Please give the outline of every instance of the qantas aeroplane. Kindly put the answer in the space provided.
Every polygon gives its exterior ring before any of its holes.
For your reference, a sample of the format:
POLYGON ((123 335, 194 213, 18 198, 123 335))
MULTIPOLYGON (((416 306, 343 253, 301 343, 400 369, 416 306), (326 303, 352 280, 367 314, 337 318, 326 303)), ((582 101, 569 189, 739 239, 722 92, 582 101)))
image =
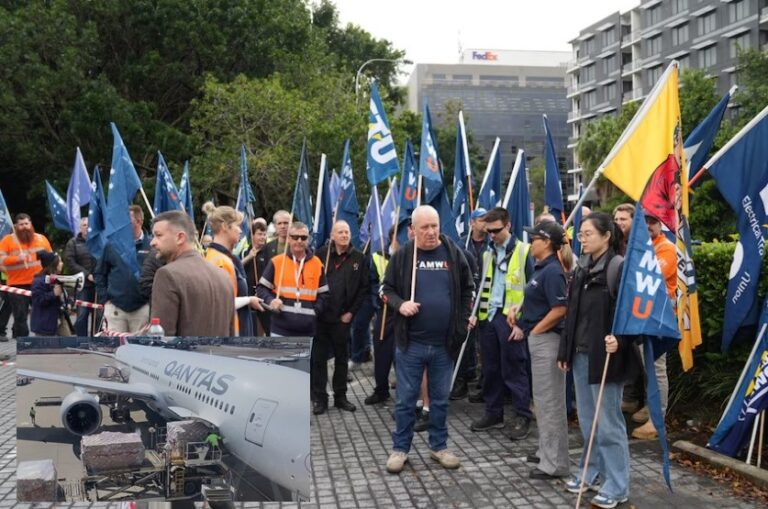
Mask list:
POLYGON ((102 416, 100 404, 97 397, 87 392, 88 389, 116 394, 142 401, 168 420, 193 419, 204 421, 218 429, 227 451, 267 478, 305 499, 309 500, 310 470, 309 405, 309 373, 271 363, 250 361, 227 357, 129 344, 119 347, 114 354, 100 353, 122 363, 125 383, 63 375, 18 368, 18 375, 74 385, 75 390, 63 399, 60 411, 63 425, 71 432, 78 435, 91 434, 99 429, 102 416))

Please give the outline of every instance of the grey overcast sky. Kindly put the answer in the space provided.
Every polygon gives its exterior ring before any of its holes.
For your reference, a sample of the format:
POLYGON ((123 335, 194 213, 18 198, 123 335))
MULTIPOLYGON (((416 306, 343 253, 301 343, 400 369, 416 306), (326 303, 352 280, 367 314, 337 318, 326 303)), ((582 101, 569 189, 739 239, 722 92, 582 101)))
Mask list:
POLYGON ((330 0, 337 6, 341 24, 353 23, 360 26, 377 38, 390 40, 396 49, 405 49, 407 58, 417 63, 458 63, 459 44, 465 49, 486 49, 571 51, 568 41, 576 37, 580 30, 617 11, 625 12, 639 5, 641 0, 388 0, 377 2, 366 0, 330 0))

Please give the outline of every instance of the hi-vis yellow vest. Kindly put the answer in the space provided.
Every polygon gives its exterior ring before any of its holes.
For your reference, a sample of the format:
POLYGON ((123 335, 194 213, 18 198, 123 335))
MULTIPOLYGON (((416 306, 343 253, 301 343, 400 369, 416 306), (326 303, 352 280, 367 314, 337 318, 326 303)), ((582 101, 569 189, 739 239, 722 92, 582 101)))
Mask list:
MULTIPOLYGON (((525 261, 530 248, 529 244, 517 241, 514 250, 509 258, 505 280, 505 291, 503 304, 500 311, 506 316, 510 305, 522 303, 524 295, 524 287, 526 283, 525 268, 525 261)), ((495 266, 494 259, 496 255, 495 250, 488 250, 483 253, 483 263, 487 268, 481 287, 481 296, 478 313, 478 320, 484 320, 488 318, 495 266)))
POLYGON ((379 282, 383 282, 384 275, 387 267, 388 261, 381 253, 375 252, 372 256, 375 268, 378 276, 379 282))

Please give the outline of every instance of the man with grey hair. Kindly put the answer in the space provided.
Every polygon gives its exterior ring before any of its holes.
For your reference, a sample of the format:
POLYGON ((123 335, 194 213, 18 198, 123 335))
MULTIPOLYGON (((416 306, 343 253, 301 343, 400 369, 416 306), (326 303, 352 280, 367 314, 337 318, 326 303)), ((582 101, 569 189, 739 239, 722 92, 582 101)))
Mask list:
POLYGON ((289 226, 291 219, 291 213, 285 210, 277 210, 273 216, 273 224, 275 228, 275 238, 268 242, 265 247, 268 258, 283 254, 285 251, 289 226))
POLYGON ((383 299, 394 314, 394 330, 396 346, 395 367, 397 377, 396 428, 393 434, 393 449, 386 464, 387 472, 398 473, 403 470, 413 438, 416 415, 414 410, 421 386, 423 371, 427 368, 429 384, 430 408, 428 425, 430 456, 445 468, 451 469, 460 467, 460 461, 447 448, 447 413, 452 371, 466 335, 474 286, 470 267, 462 251, 450 240, 440 233, 440 219, 436 210, 428 205, 416 207, 412 214, 412 227, 415 237, 392 256, 387 268, 381 291, 383 299), (414 269, 416 270, 414 289, 411 284, 414 269))
POLYGON ((194 248, 195 228, 188 215, 181 211, 167 211, 155 217, 152 228, 154 237, 150 245, 157 250, 156 256, 166 261, 166 265, 156 271, 152 292, 152 315, 159 318, 166 334, 170 336, 231 336, 234 331, 234 294, 232 286, 225 273, 206 261, 194 248))

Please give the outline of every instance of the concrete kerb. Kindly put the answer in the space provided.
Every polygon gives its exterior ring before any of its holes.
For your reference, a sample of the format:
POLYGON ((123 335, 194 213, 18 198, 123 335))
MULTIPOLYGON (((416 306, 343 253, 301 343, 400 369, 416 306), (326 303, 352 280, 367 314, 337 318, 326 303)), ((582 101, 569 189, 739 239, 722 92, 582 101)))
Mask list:
POLYGON ((718 453, 704 447, 699 446, 685 440, 679 440, 672 444, 673 449, 686 453, 709 464, 720 467, 727 467, 748 480, 764 489, 768 489, 768 470, 749 465, 741 461, 718 453))

